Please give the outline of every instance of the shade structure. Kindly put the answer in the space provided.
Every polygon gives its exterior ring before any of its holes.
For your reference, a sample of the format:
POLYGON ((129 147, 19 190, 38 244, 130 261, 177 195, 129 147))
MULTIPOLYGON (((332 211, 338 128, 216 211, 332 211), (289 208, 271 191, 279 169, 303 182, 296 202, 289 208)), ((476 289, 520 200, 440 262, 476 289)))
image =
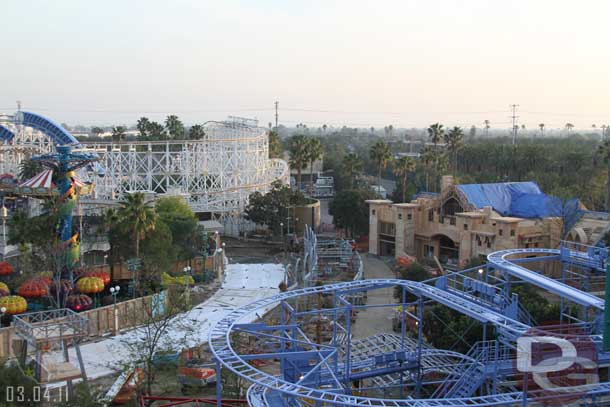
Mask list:
POLYGON ((53 186, 52 181, 53 170, 47 169, 33 177, 19 184, 19 187, 24 188, 34 188, 32 189, 43 188, 49 189, 53 186))
POLYGON ((0 276, 7 275, 11 274, 14 271, 12 266, 10 263, 6 262, 0 262, 0 276))
POLYGON ((0 298, 0 308, 2 307, 6 308, 6 315, 14 315, 18 314, 23 313, 27 310, 27 303, 26 299, 20 296, 6 296, 0 298))
POLYGON ((49 286, 46 281, 40 278, 34 278, 25 281, 22 285, 18 287, 17 292, 20 296, 27 298, 39 298, 45 296, 49 293, 49 286))
POLYGON ((104 290, 104 282, 101 278, 95 277, 82 277, 77 281, 76 285, 78 289, 81 293, 89 294, 93 294, 98 293, 104 290))

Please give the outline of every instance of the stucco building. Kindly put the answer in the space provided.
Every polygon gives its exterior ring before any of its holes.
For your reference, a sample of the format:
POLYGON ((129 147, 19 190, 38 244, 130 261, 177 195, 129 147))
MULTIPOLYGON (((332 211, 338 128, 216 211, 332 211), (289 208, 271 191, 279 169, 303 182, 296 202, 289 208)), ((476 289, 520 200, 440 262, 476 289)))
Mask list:
POLYGON ((421 260, 436 257, 443 263, 451 268, 463 267, 471 258, 481 257, 498 250, 513 248, 557 247, 562 237, 563 222, 570 217, 575 221, 568 238, 592 245, 605 234, 610 224, 608 214, 590 213, 582 210, 575 201, 578 217, 567 214, 567 209, 562 207, 559 215, 556 208, 547 207, 551 201, 555 206, 557 200, 544 194, 534 182, 454 185, 452 176, 443 176, 440 194, 421 194, 410 203, 395 203, 385 199, 367 201, 370 209, 369 253, 379 255, 414 256, 421 260))

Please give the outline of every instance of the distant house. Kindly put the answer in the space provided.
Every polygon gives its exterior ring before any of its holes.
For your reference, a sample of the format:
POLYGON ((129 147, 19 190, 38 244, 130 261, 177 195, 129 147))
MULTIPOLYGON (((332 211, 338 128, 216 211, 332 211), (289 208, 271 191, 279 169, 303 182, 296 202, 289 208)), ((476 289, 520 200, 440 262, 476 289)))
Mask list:
POLYGON ((395 256, 410 255, 421 259, 437 257, 444 264, 455 267, 462 267, 473 257, 485 258, 489 253, 499 250, 515 248, 557 247, 563 235, 563 223, 570 224, 567 238, 591 245, 601 239, 610 226, 610 215, 584 211, 576 200, 566 203, 544 194, 535 182, 454 185, 452 176, 444 176, 440 194, 421 194, 409 203, 395 203, 385 199, 369 200, 370 219, 369 252, 376 255, 395 256))

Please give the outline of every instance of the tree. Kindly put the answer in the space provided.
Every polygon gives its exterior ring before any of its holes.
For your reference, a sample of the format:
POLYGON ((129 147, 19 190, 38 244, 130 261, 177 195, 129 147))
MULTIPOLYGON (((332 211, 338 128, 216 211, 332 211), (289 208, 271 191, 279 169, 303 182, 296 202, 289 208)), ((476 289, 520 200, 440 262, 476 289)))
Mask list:
POLYGON ((430 141, 433 143, 433 150, 435 158, 434 173, 434 182, 435 188, 437 183, 437 179, 439 175, 439 156, 438 145, 444 138, 445 131, 442 124, 436 123, 430 126, 427 130, 430 141))
MULTIPOLYGON (((370 158, 376 162, 378 183, 378 189, 381 185, 381 173, 382 169, 386 167, 391 160, 392 156, 388 144, 382 141, 379 141, 372 146, 370 150, 370 158)), ((379 192, 379 189, 376 191, 379 192)))
POLYGON ((132 237, 135 243, 135 256, 139 258, 139 244, 141 240, 145 238, 147 232, 155 229, 156 215, 154 210, 149 203, 145 203, 145 194, 138 192, 135 193, 127 194, 121 202, 119 212, 119 217, 127 226, 132 233, 132 237))
POLYGON ((153 121, 148 124, 148 131, 147 129, 148 136, 151 141, 157 141, 166 140, 168 139, 168 135, 163 125, 153 121))
POLYGON ((271 130, 269 133, 269 158, 281 158, 283 151, 281 143, 277 131, 271 130))
POLYGON ((94 136, 99 137, 100 135, 100 134, 104 133, 104 129, 96 126, 91 129, 91 132, 94 136))
POLYGON ((485 134, 486 138, 487 137, 489 136, 490 122, 489 120, 484 120, 485 134))
POLYGON ((464 143, 463 140, 464 136, 463 132, 461 128, 455 125, 448 133, 444 134, 444 140, 452 157, 452 172, 455 177, 457 170, 457 157, 458 151, 462 148, 464 143))
POLYGON ((171 137, 176 140, 180 140, 184 139, 185 129, 183 124, 176 115, 168 115, 165 122, 165 127, 171 137))
POLYGON ((138 121, 136 127, 139 132, 139 138, 143 140, 146 140, 149 136, 150 125, 151 123, 149 119, 145 117, 141 117, 138 121))
POLYGON ((349 189, 352 189, 354 186, 354 179, 362 170, 363 166, 363 162, 361 158, 357 154, 353 153, 348 153, 350 154, 345 155, 342 161, 342 169, 347 175, 349 179, 349 189))
POLYGON ((605 209, 607 212, 610 211, 610 138, 605 140, 598 146, 598 153, 606 164, 607 175, 606 194, 605 205, 605 209))
POLYGON ((245 210, 246 218, 260 225, 266 225, 276 235, 280 230, 280 223, 286 222, 286 219, 289 215, 288 208, 294 206, 303 204, 307 201, 301 192, 292 190, 287 186, 278 181, 274 182, 272 190, 264 195, 259 192, 255 192, 249 196, 249 203, 245 210))
POLYGON ((394 174, 401 179, 402 183, 402 191, 403 195, 402 198, 402 202, 407 202, 406 196, 407 194, 407 182, 409 174, 413 173, 416 168, 416 164, 414 160, 409 157, 405 156, 400 158, 394 162, 394 174))
POLYGON ((190 127, 188 135, 189 140, 200 140, 204 138, 205 134, 204 127, 201 125, 196 124, 190 127))
POLYGON ((574 125, 573 124, 568 122, 568 123, 565 124, 565 128, 568 134, 570 134, 574 127, 574 125))
POLYGON ((540 130, 540 136, 542 137, 544 135, 544 131, 545 125, 544 123, 540 123, 538 126, 540 130))
POLYGON ((112 141, 115 142, 121 142, 125 140, 126 136, 125 131, 126 133, 126 128, 123 126, 117 126, 112 128, 112 141))
POLYGON ((316 138, 312 138, 308 140, 307 151, 307 157, 310 167, 310 188, 313 192, 313 166, 314 162, 322 158, 322 146, 320 140, 316 138))
POLYGON ((336 227, 344 229, 348 236, 354 237, 368 233, 369 217, 369 211, 365 200, 375 198, 376 194, 369 190, 344 190, 337 193, 329 205, 329 211, 333 218, 333 223, 336 227))
POLYGON ((297 135, 292 137, 290 141, 289 152, 290 156, 289 163, 291 168, 295 168, 297 171, 297 189, 301 188, 302 169, 307 165, 308 159, 308 143, 307 138, 303 135, 297 135))
POLYGON ((323 133, 326 133, 328 126, 325 124, 323 124, 322 127, 323 133))
POLYGON ((156 201, 155 208, 157 216, 157 225, 159 221, 168 226, 171 233, 170 237, 174 246, 177 255, 179 259, 184 260, 193 258, 196 254, 196 248, 194 245, 198 223, 197 217, 184 199, 180 197, 165 197, 156 201))
POLYGON ((19 166, 18 175, 20 180, 23 181, 30 179, 44 170, 44 168, 40 162, 29 159, 25 159, 20 162, 19 166))

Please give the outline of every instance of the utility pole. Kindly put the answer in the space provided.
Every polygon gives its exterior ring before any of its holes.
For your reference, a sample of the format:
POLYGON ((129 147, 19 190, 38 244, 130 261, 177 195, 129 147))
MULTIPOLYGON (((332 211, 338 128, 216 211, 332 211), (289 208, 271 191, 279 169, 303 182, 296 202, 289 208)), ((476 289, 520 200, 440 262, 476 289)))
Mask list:
POLYGON ((279 117, 278 113, 279 101, 275 101, 274 103, 275 107, 275 127, 277 131, 278 125, 278 117, 279 117))
POLYGON ((513 104, 509 106, 512 108, 512 116, 509 117, 512 119, 512 130, 513 134, 512 139, 512 144, 515 145, 516 143, 517 131, 518 129, 516 123, 516 119, 520 116, 516 116, 516 110, 519 105, 513 104))

